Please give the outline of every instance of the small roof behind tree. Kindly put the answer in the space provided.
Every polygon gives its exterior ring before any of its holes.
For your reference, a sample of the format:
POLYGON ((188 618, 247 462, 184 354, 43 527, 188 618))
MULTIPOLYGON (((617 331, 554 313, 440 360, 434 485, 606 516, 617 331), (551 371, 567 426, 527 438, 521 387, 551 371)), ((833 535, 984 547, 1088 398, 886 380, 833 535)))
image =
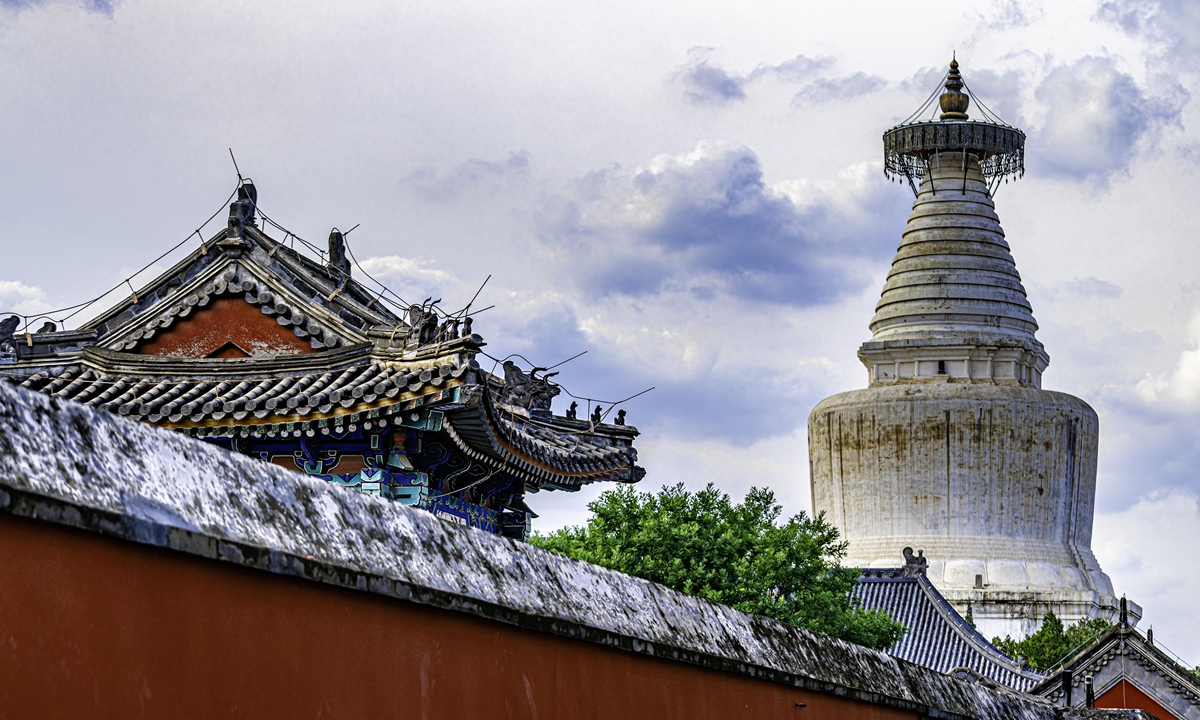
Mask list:
POLYGON ((1044 697, 1061 706, 1142 709, 1164 720, 1200 720, 1200 678, 1162 646, 1154 643, 1152 629, 1145 636, 1128 622, 1127 602, 1122 597, 1120 620, 1071 659, 1028 691, 1032 694, 1044 697))

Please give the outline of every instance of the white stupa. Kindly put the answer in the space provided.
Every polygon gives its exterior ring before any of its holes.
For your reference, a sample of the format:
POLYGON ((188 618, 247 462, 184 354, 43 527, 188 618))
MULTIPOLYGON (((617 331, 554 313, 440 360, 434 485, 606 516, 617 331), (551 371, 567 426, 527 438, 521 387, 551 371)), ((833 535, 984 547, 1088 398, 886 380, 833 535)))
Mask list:
POLYGON ((955 61, 951 63, 936 120, 905 123, 885 133, 886 173, 912 183, 917 196, 870 327, 872 338, 860 347, 859 356, 869 371, 869 387, 828 397, 811 412, 808 427, 813 507, 834 522, 850 545, 846 565, 893 568, 904 563, 905 546, 925 552, 930 580, 963 615, 969 605, 983 635, 1023 637, 1036 630, 1048 609, 1067 622, 1089 617, 1113 618, 1119 610, 1112 586, 1091 551, 1099 419, 1087 403, 1070 395, 1040 389, 1050 357, 1035 336, 1038 327, 994 208, 990 184, 1023 173, 1024 133, 985 113, 984 121, 968 119, 969 100, 955 61))

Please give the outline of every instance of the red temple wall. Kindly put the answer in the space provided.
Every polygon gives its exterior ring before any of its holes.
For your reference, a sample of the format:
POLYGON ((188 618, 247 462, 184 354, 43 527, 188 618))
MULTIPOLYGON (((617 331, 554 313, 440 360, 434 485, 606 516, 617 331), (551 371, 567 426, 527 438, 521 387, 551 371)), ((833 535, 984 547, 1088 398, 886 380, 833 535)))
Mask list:
POLYGON ((213 300, 207 307, 194 309, 190 316, 177 322, 137 349, 138 354, 195 358, 214 357, 234 358, 249 356, 260 349, 291 354, 302 354, 315 352, 308 340, 297 337, 290 328, 281 326, 274 318, 264 315, 260 308, 250 304, 240 297, 223 297, 213 300))
POLYGON ((1156 716, 1161 720, 1182 720, 1134 685, 1126 680, 1121 680, 1117 684, 1095 699, 1095 708, 1122 709, 1139 709, 1144 710, 1156 716))
POLYGON ((530 631, 471 616, 273 574, 4 514, 0 519, 0 718, 64 717, 431 718, 785 718, 789 720, 920 720, 917 714, 530 631))

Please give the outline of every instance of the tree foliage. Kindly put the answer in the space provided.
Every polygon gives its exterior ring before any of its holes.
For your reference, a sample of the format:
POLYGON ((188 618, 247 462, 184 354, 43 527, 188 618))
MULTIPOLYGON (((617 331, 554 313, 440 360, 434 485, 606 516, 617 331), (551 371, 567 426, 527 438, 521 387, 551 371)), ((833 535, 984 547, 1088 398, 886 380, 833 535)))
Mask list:
POLYGON ((1053 612, 1048 611, 1038 631, 1024 640, 1015 641, 1009 635, 1002 639, 998 637, 993 639, 992 644, 1013 658, 1025 657, 1034 670, 1047 670, 1073 657, 1086 647, 1092 639, 1111 627, 1111 623, 1099 618, 1084 619, 1066 628, 1053 612))
POLYGON ((863 610, 849 595, 860 571, 839 565, 847 549, 837 530, 820 515, 811 519, 803 512, 779 525, 780 509, 771 490, 752 488, 742 503, 736 504, 712 485, 692 494, 681 484, 654 493, 641 493, 628 486, 609 490, 587 506, 592 514, 585 526, 563 528, 546 535, 534 534, 530 543, 568 556, 657 582, 679 591, 877 649, 890 648, 905 630, 884 612, 863 610))

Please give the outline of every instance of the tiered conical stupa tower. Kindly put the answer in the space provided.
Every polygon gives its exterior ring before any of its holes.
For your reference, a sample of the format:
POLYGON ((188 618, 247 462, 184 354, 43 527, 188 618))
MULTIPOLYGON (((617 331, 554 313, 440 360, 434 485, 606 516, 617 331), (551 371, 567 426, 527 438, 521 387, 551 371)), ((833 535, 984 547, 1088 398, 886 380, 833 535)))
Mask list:
POLYGON ((813 509, 826 512, 849 543, 848 566, 894 567, 902 563, 905 546, 925 551, 929 579, 964 614, 970 601, 976 624, 985 635, 1023 637, 1036 629, 1048 609, 1066 621, 1116 615, 1118 603, 1090 548, 1096 475, 1098 419, 1091 407, 1074 396, 1040 389, 1049 356, 1035 336, 1037 324, 994 208, 991 189, 1000 180, 1023 174, 1024 133, 983 112, 983 121, 968 118, 970 101, 956 63, 952 62, 933 120, 903 123, 884 134, 886 174, 908 179, 917 196, 870 327, 873 336, 858 352, 869 373, 869 388, 831 396, 813 409, 808 426, 813 509))

